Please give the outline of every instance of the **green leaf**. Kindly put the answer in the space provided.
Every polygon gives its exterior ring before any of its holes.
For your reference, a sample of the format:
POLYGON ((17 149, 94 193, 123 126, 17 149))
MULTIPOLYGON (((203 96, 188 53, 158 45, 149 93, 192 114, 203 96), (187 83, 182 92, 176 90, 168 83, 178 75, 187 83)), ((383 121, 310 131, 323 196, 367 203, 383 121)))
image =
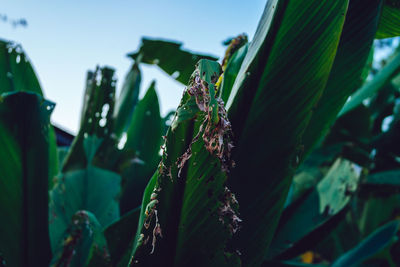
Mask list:
POLYGON ((387 246, 392 243, 399 229, 400 221, 393 221, 386 224, 378 229, 364 240, 358 245, 343 255, 338 259, 330 266, 334 267, 349 266, 353 266, 374 255, 387 246))
POLYGON ((125 184, 123 188, 123 192, 120 203, 121 207, 121 212, 125 213, 139 206, 140 206, 143 191, 154 172, 160 160, 159 152, 163 134, 162 121, 160 114, 158 97, 155 88, 155 82, 152 82, 144 97, 139 102, 134 112, 131 120, 131 124, 127 132, 127 140, 124 149, 134 151, 138 159, 132 160, 130 165, 122 174, 123 179, 125 184))
MULTIPOLYGON (((72 216, 79 210, 86 210, 94 214, 104 228, 114 221, 119 218, 119 207, 117 198, 120 193, 120 185, 121 179, 118 174, 104 169, 103 170, 90 164, 84 169, 70 171, 62 173, 58 176, 54 188, 50 192, 50 203, 49 207, 50 211, 49 219, 51 243, 53 251, 68 227, 72 216)), ((84 142, 88 144, 94 142, 84 142)), ((87 138, 93 140, 93 137, 87 138)))
POLYGON ((296 174, 293 179, 292 188, 292 193, 290 197, 287 201, 287 205, 288 204, 295 201, 310 189, 317 185, 317 184, 323 177, 327 172, 335 159, 337 158, 341 151, 343 144, 338 144, 332 145, 326 145, 320 148, 313 151, 307 158, 299 167, 296 172, 296 174))
POLYGON ((53 181, 55 177, 58 173, 60 164, 59 163, 59 155, 57 146, 56 135, 55 131, 53 126, 50 126, 49 130, 49 134, 48 138, 49 142, 49 181, 48 190, 52 189, 53 185, 53 181))
POLYGON ((383 8, 381 13, 380 18, 378 29, 376 36, 377 39, 389 38, 391 37, 400 36, 400 1, 396 0, 384 0, 385 4, 383 8))
POLYGON ((346 12, 348 1, 292 1, 268 1, 253 41, 251 42, 227 103, 237 145, 233 159, 237 163, 228 180, 228 184, 236 195, 241 208, 240 213, 243 218, 243 225, 235 242, 242 254, 243 266, 260 266, 276 228, 301 152, 301 137, 311 117, 313 108, 325 88, 334 60, 346 12))
POLYGON ((107 227, 104 231, 104 235, 107 241, 108 247, 110 254, 113 267, 114 266, 127 266, 133 246, 135 235, 140 214, 140 207, 138 207, 123 216, 117 221, 107 227))
POLYGON ((311 192, 287 208, 283 213, 281 218, 273 240, 269 249, 267 259, 273 259, 286 251, 295 247, 297 242, 301 241, 305 237, 320 227, 343 209, 349 202, 352 194, 356 191, 360 175, 360 171, 359 167, 347 160, 343 159, 337 159, 326 175, 311 192))
POLYGON ((217 58, 212 56, 198 53, 195 53, 182 49, 182 43, 179 43, 171 41, 143 38, 141 46, 138 51, 127 55, 136 61, 141 54, 140 62, 147 64, 151 64, 156 65, 176 80, 186 85, 192 73, 195 69, 195 64, 201 59, 217 60, 217 58))
POLYGON ((400 51, 398 50, 393 57, 391 61, 384 66, 376 75, 372 80, 366 83, 358 90, 354 93, 341 110, 338 116, 342 116, 348 112, 355 108, 359 105, 366 99, 373 96, 376 92, 382 88, 392 79, 399 74, 400 68, 400 51))
POLYGON ((97 68, 94 73, 88 72, 86 88, 84 99, 80 128, 78 134, 71 145, 69 152, 64 161, 62 168, 62 172, 73 170, 81 169, 85 168, 88 163, 83 143, 84 139, 88 136, 96 136, 99 138, 103 139, 102 149, 101 147, 98 152, 103 152, 103 149, 113 148, 112 144, 116 142, 112 139, 113 129, 113 117, 115 86, 114 70, 106 67, 102 68, 97 68))
MULTIPOLYGON (((233 196, 225 186, 226 174, 222 169, 223 165, 227 164, 220 156, 220 150, 216 151, 210 147, 210 139, 217 138, 213 133, 220 133, 226 130, 222 128, 225 124, 227 119, 222 104, 218 102, 218 122, 214 125, 213 112, 217 109, 210 104, 216 100, 211 91, 215 90, 215 84, 221 72, 219 63, 208 61, 200 61, 184 95, 178 110, 192 98, 196 98, 197 110, 196 119, 184 120, 168 130, 165 141, 163 157, 158 169, 150 181, 145 191, 139 223, 134 245, 132 265, 149 266, 235 266, 241 263, 235 251, 230 251, 227 243, 237 229, 239 220, 235 212, 237 204, 233 196)), ((223 141, 222 148, 227 149, 228 136, 224 133, 221 137, 223 141)))
POLYGON ((82 266, 110 266, 110 260, 107 248, 107 244, 102 232, 102 228, 100 224, 92 213, 82 210, 75 212, 71 218, 69 225, 64 234, 62 239, 58 243, 50 266, 54 267, 63 266, 79 267, 82 266), (98 261, 96 265, 93 265, 93 261, 98 261))
POLYGON ((238 74, 242 63, 247 53, 248 48, 248 44, 244 44, 239 50, 235 52, 229 60, 227 64, 226 68, 223 74, 223 77, 219 91, 221 99, 225 102, 228 100, 232 88, 236 78, 238 74))
POLYGON ((345 22, 333 66, 325 89, 320 99, 313 109, 313 114, 309 124, 303 136, 304 151, 301 161, 311 152, 313 147, 325 136, 335 121, 338 113, 345 103, 350 94, 360 87, 364 81, 365 66, 369 57, 377 27, 382 1, 378 0, 350 0, 345 22))
POLYGON ((181 102, 182 103, 178 108, 176 112, 176 116, 173 120, 171 126, 172 131, 173 131, 177 128, 180 123, 193 119, 200 110, 197 105, 196 100, 195 98, 187 98, 186 100, 181 102))
POLYGON ((391 194, 386 192, 389 190, 382 190, 382 194, 375 194, 377 195, 370 194, 367 200, 363 203, 362 210, 360 210, 360 217, 358 221, 357 225, 362 236, 365 237, 370 234, 380 226, 396 218, 397 211, 399 208, 400 198, 399 194, 391 194))
POLYGON ((45 100, 39 95, 32 93, 11 93, 1 95, 0 100, 0 186, 0 212, 1 216, 0 227, 0 250, 1 256, 5 261, 7 266, 31 266, 35 265, 44 266, 48 265, 51 257, 50 244, 48 232, 48 199, 49 153, 49 133, 50 125, 49 118, 54 104, 45 100))
POLYGON ((135 62, 130 70, 126 76, 121 91, 120 95, 116 102, 113 115, 115 123, 114 126, 114 132, 119 138, 123 132, 127 131, 131 122, 132 116, 138 101, 139 93, 140 92, 141 74, 137 64, 140 62, 135 62))
POLYGON ((399 187, 400 185, 400 170, 396 169, 397 170, 391 170, 375 173, 368 175, 364 181, 363 180, 363 184, 374 186, 382 186, 395 187, 399 187))
POLYGON ((58 161, 58 166, 62 166, 63 164, 63 162, 68 153, 69 149, 69 147, 64 147, 65 146, 61 147, 58 147, 57 149, 58 159, 59 163, 58 161))
POLYGON ((359 145, 364 143, 368 144, 372 138, 371 133, 372 123, 370 111, 366 106, 361 105, 351 111, 343 116, 337 119, 335 123, 326 137, 324 141, 323 145, 338 144, 342 144, 342 146, 349 142, 359 145))
POLYGON ((18 91, 23 91, 36 93, 40 95, 43 95, 40 85, 35 73, 29 60, 25 54, 21 46, 12 42, 1 40, 0 41, 0 94, 5 92, 18 91))

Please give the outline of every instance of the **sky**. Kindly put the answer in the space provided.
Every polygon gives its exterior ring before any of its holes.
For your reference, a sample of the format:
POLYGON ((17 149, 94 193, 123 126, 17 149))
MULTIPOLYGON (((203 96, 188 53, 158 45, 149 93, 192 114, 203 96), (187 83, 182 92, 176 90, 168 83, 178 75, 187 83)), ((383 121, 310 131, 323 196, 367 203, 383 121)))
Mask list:
MULTIPOLYGON (((211 0, 195 1, 171 0, 167 1, 155 0, 71 0, 67 1, 55 0, 1 0, 0 14, 5 14, 12 19, 24 18, 28 22, 28 27, 14 27, 7 23, 0 23, 0 38, 14 41, 21 44, 30 59, 39 78, 46 98, 56 103, 56 107, 52 115, 52 123, 72 133, 77 133, 87 70, 94 69, 97 65, 115 67, 118 80, 117 95, 132 61, 125 55, 138 49, 142 37, 161 38, 183 42, 185 49, 222 57, 225 49, 221 42, 242 33, 246 33, 252 39, 267 0, 251 0, 247 1, 231 0, 211 0)), ((142 76, 141 97, 152 80, 156 80, 162 116, 178 106, 184 86, 173 80, 156 67, 141 65, 142 76)))

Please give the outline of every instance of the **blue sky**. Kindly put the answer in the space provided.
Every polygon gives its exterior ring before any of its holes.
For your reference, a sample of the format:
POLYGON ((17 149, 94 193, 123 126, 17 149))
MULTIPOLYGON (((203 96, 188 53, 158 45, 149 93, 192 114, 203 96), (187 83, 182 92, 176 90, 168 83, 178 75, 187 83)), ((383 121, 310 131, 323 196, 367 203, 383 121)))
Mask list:
MULTIPOLYGON (((193 51, 209 53, 220 57, 225 52, 221 42, 227 38, 245 32, 252 38, 267 0, 240 1, 236 0, 212 0, 194 1, 172 0, 168 1, 154 0, 115 0, 111 1, 99 0, 62 1, 58 0, 3 0, 0 12, 11 18, 25 18, 28 22, 28 28, 19 27, 15 28, 5 23, 0 23, 0 38, 12 40, 22 44, 33 64, 47 98, 58 103, 52 117, 53 122, 74 133, 77 131, 84 86, 86 71, 98 65, 107 65, 115 68, 119 83, 117 91, 132 61, 124 55, 137 49, 142 36, 182 41, 185 48, 193 51)), ((142 88, 142 96, 152 79, 156 79, 162 114, 176 107, 182 94, 183 86, 169 78, 155 67, 142 66, 143 75, 142 88)))

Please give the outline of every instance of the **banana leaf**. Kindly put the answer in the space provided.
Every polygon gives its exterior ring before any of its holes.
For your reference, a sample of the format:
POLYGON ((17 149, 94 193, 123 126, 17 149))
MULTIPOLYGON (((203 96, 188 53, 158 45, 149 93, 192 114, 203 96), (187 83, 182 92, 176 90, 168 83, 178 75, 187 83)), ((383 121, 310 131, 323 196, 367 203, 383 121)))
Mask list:
MULTIPOLYGON (((78 134, 75 138, 66 157, 65 157, 61 171, 66 172, 72 170, 77 170, 86 168, 87 164, 86 152, 84 148, 84 139, 90 136, 95 136, 103 140, 103 145, 99 148, 99 152, 103 152, 103 149, 113 148, 112 144, 113 144, 117 141, 113 139, 113 115, 115 92, 115 85, 114 70, 106 67, 102 68, 97 68, 95 72, 88 72, 82 112, 80 128, 78 134)), ((112 166, 114 158, 109 158, 107 164, 112 166)))
MULTIPOLYGON (((360 168, 347 160, 338 158, 335 162, 326 175, 318 184, 315 188, 301 199, 290 206, 284 211, 279 223, 277 230, 268 252, 268 259, 272 259, 284 253, 289 250, 295 250, 298 242, 315 231, 331 219, 346 207, 357 188, 360 175, 360 168)), ((327 234, 331 231, 324 231, 327 234)), ((303 246, 301 249, 308 249, 303 246)))
POLYGON ((301 161, 307 156, 318 143, 327 133, 335 121, 338 113, 345 103, 350 94, 354 93, 362 84, 365 78, 365 68, 368 58, 371 54, 371 49, 377 28, 379 13, 381 9, 382 1, 378 0, 350 0, 345 22, 333 66, 325 89, 320 99, 313 109, 313 114, 310 122, 303 136, 304 152, 301 161))
POLYGON ((159 103, 155 87, 155 81, 150 86, 145 95, 139 102, 133 114, 130 126, 127 132, 127 139, 123 150, 130 150, 134 152, 137 158, 131 161, 122 173, 123 184, 123 192, 120 201, 121 213, 123 214, 141 205, 142 193, 157 167, 160 160, 159 152, 162 141, 163 130, 159 107, 159 103))
POLYGON ((400 1, 396 0, 386 0, 380 16, 379 25, 378 30, 376 36, 377 39, 389 38, 391 37, 400 36, 400 1))
POLYGON ((349 266, 353 266, 372 256, 384 248, 393 243, 396 238, 397 233, 400 225, 399 221, 393 221, 386 224, 378 229, 364 240, 358 245, 343 255, 338 259, 330 266, 334 267, 349 266))
POLYGON ((45 100, 40 96, 34 93, 22 93, 18 92, 0 95, 0 141, 1 145, 0 154, 0 213, 2 217, 0 224, 0 249, 1 257, 7 266, 48 266, 51 255, 48 229, 48 208, 49 142, 48 136, 50 127, 49 120, 54 104, 45 100))
POLYGON ((216 57, 209 55, 192 52, 182 49, 182 44, 174 41, 161 40, 155 39, 143 38, 141 46, 137 52, 128 54, 128 57, 146 64, 156 65, 179 82, 186 85, 195 68, 196 63, 201 59, 217 60, 216 57))
POLYGON ((114 127, 113 131, 117 137, 121 137, 122 133, 128 130, 129 126, 131 124, 132 116, 134 112, 139 97, 141 78, 141 74, 138 66, 140 62, 135 62, 126 76, 122 87, 121 92, 115 104, 114 113, 113 115, 114 119, 114 127))
POLYGON ((302 150, 301 137, 307 126, 315 105, 322 94, 328 80, 335 57, 349 1, 268 1, 254 38, 251 43, 227 102, 227 106, 232 125, 237 147, 234 151, 233 159, 237 164, 229 176, 228 185, 236 195, 239 203, 243 225, 234 243, 242 254, 241 258, 244 266, 258 266, 262 263, 274 233, 289 190, 294 172, 299 162, 302 150))
POLYGON ((185 92, 172 124, 165 138, 164 153, 158 169, 150 181, 145 191, 132 257, 130 264, 136 266, 236 266, 241 263, 237 253, 228 246, 228 242, 238 229, 239 219, 236 214, 237 204, 232 193, 225 187, 227 162, 228 155, 222 152, 212 145, 220 136, 223 141, 222 147, 227 150, 229 144, 228 123, 222 103, 215 98, 215 84, 221 72, 221 68, 218 63, 201 59, 198 64, 188 88, 185 92), (194 112, 181 112, 192 107, 194 112))
POLYGON ((388 64, 383 67, 372 80, 364 84, 359 90, 354 93, 341 110, 338 116, 342 116, 348 112, 355 108, 359 105, 366 99, 373 96, 377 91, 383 88, 392 79, 399 74, 400 70, 400 50, 397 50, 393 57, 388 64))
POLYGON ((50 192, 49 217, 50 237, 53 253, 55 251, 70 223, 72 216, 80 210, 85 210, 94 214, 102 228, 106 227, 119 218, 119 205, 117 199, 120 193, 121 179, 118 174, 105 169, 102 169, 92 165, 93 158, 102 143, 102 139, 100 139, 95 136, 90 136, 83 139, 84 148, 88 165, 83 169, 75 170, 61 173, 57 178, 54 188, 50 192))
POLYGON ((43 95, 40 85, 32 66, 28 58, 23 50, 21 46, 15 43, 3 40, 0 40, 0 83, 1 85, 0 90, 0 94, 5 92, 18 91, 24 91, 33 92, 38 94, 43 95))
POLYGON ((102 232, 102 228, 100 224, 92 213, 82 210, 75 213, 71 218, 68 229, 66 230, 55 251, 50 265, 51 267, 68 266, 72 267, 89 266, 111 266, 110 256, 108 252, 106 240, 102 232))

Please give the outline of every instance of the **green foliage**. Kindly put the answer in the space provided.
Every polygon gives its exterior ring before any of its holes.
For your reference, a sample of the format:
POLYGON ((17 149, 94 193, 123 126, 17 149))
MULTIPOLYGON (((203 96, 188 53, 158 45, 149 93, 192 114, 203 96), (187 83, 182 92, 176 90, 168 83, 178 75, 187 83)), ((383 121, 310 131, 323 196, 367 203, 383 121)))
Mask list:
POLYGON ((29 61, 27 57, 24 52, 20 46, 14 43, 0 40, 0 82, 1 86, 0 89, 0 93, 15 91, 24 91, 33 92, 42 95, 42 91, 39 82, 29 61))
POLYGON ((378 30, 376 36, 377 39, 388 38, 398 36, 400 35, 400 26, 399 22, 400 16, 400 1, 396 0, 386 0, 385 3, 384 7, 381 13, 380 18, 378 30))
POLYGON ((328 79, 336 53, 348 1, 307 1, 307 3, 295 1, 269 1, 265 10, 254 39, 249 48, 227 103, 237 146, 234 157, 237 167, 233 170, 228 182, 238 198, 243 224, 236 243, 242 255, 243 264, 250 266, 259 266, 273 236, 302 150, 301 137, 311 117, 313 108, 322 93, 328 79), (300 29, 295 25, 303 25, 300 29), (268 195, 264 189, 268 187, 268 195))
POLYGON ((108 262, 110 261, 107 249, 107 244, 102 232, 100 223, 99 223, 94 215, 89 212, 83 211, 79 211, 71 216, 71 222, 68 229, 54 250, 52 262, 51 262, 50 266, 109 266, 108 262), (97 259, 101 259, 101 261, 94 263, 97 259))
POLYGON ((119 96, 115 97, 116 81, 113 68, 100 67, 88 72, 79 131, 70 147, 57 149, 49 118, 54 104, 44 99, 38 80, 21 47, 5 41, 0 41, 0 162, 0 265, 26 266, 244 266, 396 266, 400 263, 399 222, 400 147, 397 140, 400 133, 400 74, 398 49, 378 68, 373 56, 381 48, 373 43, 373 39, 400 35, 395 18, 399 10, 397 0, 359 0, 319 1, 271 0, 267 4, 252 42, 243 34, 231 39, 221 64, 214 57, 182 50, 182 43, 144 38, 137 52, 128 54, 134 61, 126 76, 119 96), (143 98, 139 99, 141 83, 140 64, 156 65, 176 80, 187 85, 177 110, 161 117, 155 82, 151 83, 143 98))
POLYGON ((119 218, 119 208, 117 198, 120 191, 120 176, 113 172, 93 166, 91 162, 95 153, 101 142, 100 140, 93 137, 89 137, 83 140, 86 149, 88 164, 85 169, 70 171, 60 174, 57 178, 57 182, 50 194, 51 199, 49 208, 50 216, 49 221, 52 247, 53 251, 69 225, 72 217, 78 210, 85 210, 94 214, 102 226, 105 227, 115 220, 119 218))
MULTIPOLYGON (((174 127, 170 128, 165 139, 164 154, 158 170, 146 189, 134 248, 132 264, 143 266, 157 266, 161 264, 179 266, 223 266, 237 263, 237 256, 235 252, 229 252, 226 241, 237 229, 237 224, 240 220, 235 214, 235 198, 224 185, 226 178, 226 173, 223 169, 227 155, 220 154, 221 150, 215 147, 218 138, 228 138, 228 129, 224 129, 227 122, 224 113, 224 107, 219 103, 215 103, 215 84, 222 70, 217 62, 201 60, 191 79, 190 84, 177 110, 190 108, 187 103, 194 100, 197 104, 193 117, 182 119, 176 116, 173 123, 174 127), (213 113, 218 107, 217 121, 213 113)), ((223 140, 223 149, 228 149, 228 140, 223 140)))
POLYGON ((48 138, 50 114, 55 104, 44 100, 37 94, 22 92, 14 92, 0 95, 0 141, 2 149, 0 151, 0 167, 1 171, 0 180, 1 189, 0 200, 0 212, 2 216, 0 227, 0 250, 5 263, 10 266, 33 266, 33 264, 48 265, 50 258, 50 245, 48 231, 48 195, 47 190, 48 186, 49 142, 48 138))
POLYGON ((195 64, 201 59, 217 60, 217 58, 209 55, 194 53, 181 49, 182 44, 170 41, 143 38, 142 43, 138 51, 133 53, 128 54, 128 56, 135 60, 143 63, 156 65, 168 74, 173 76, 173 78, 183 84, 187 84, 191 75, 195 68, 195 64))
POLYGON ((125 78, 125 80, 121 90, 120 96, 117 100, 113 116, 115 122, 114 131, 117 136, 121 137, 122 133, 128 130, 131 123, 132 116, 138 101, 140 89, 141 78, 141 74, 138 66, 138 62, 135 62, 125 78))
POLYGON ((284 253, 288 254, 291 251, 298 249, 296 243, 326 223, 339 213, 349 203, 351 194, 356 191, 360 172, 354 169, 359 167, 346 160, 338 158, 325 176, 315 187, 312 191, 305 194, 298 200, 285 209, 281 218, 280 223, 270 247, 267 258, 272 259, 284 253))
MULTIPOLYGON (((341 110, 349 95, 353 93, 357 88, 361 86, 365 78, 364 67, 370 54, 373 39, 377 29, 377 23, 382 1, 376 0, 350 0, 345 22, 332 69, 325 89, 320 99, 316 105, 311 119, 303 138, 304 148, 302 160, 311 152, 311 150, 326 134, 335 121, 337 113, 341 110)), ((369 72, 370 67, 366 68, 369 72)))
POLYGON ((158 165, 160 158, 159 153, 162 140, 161 137, 163 132, 158 100, 155 88, 155 84, 153 81, 142 100, 138 104, 132 117, 132 122, 126 134, 127 138, 124 149, 134 151, 138 158, 129 165, 122 174, 124 181, 124 191, 120 199, 121 211, 124 213, 137 207, 141 204, 143 190, 147 184, 149 178, 153 175, 155 167, 158 165))
POLYGON ((372 80, 368 82, 361 88, 352 95, 350 100, 348 101, 338 115, 340 116, 345 114, 359 105, 366 99, 374 95, 377 91, 381 89, 397 75, 399 74, 400 70, 400 52, 397 52, 394 56, 392 60, 383 68, 377 74, 372 80))
POLYGON ((349 251, 338 259, 332 264, 332 267, 348 266, 352 266, 373 255, 387 246, 394 240, 399 229, 400 223, 399 221, 393 221, 383 226, 378 229, 364 240, 356 247, 349 251))

